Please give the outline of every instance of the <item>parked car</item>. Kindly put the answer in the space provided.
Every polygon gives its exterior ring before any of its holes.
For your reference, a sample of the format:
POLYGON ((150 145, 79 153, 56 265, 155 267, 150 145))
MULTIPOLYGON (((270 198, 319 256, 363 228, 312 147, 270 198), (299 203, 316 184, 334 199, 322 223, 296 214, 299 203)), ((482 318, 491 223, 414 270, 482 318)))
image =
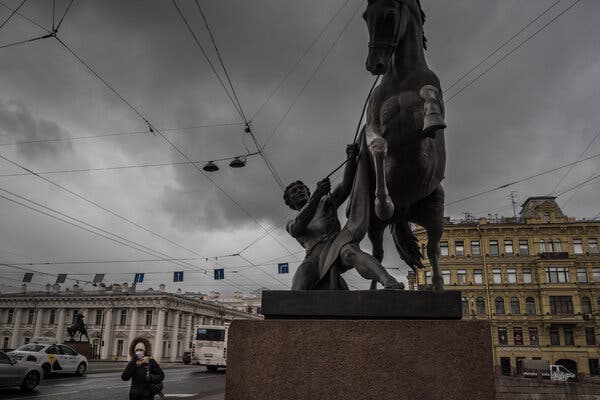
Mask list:
POLYGON ((74 373, 81 376, 86 374, 88 366, 88 362, 87 358, 66 345, 53 343, 38 343, 34 342, 22 346, 13 351, 7 353, 10 358, 19 361, 27 361, 38 365, 43 369, 44 378, 53 373, 74 373))
POLYGON ((0 388, 11 387, 16 386, 20 387, 22 391, 29 392, 33 391, 37 387, 41 380, 43 375, 43 372, 41 367, 33 363, 25 361, 19 361, 11 359, 6 353, 0 350, 0 388))

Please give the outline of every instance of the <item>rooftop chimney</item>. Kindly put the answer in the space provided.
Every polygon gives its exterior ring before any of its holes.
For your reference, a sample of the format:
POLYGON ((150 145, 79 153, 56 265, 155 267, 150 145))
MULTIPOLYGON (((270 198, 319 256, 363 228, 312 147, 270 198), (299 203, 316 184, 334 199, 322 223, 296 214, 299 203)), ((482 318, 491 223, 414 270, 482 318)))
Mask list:
POLYGON ((24 282, 24 284, 22 284, 21 289, 21 293, 26 293, 27 291, 27 286, 24 282))
POLYGON ((165 284, 160 284, 159 287, 159 291, 164 292, 165 292, 165 288, 166 288, 165 284))
POLYGON ((52 285, 52 293, 59 293, 60 291, 60 285, 58 283, 54 283, 56 284, 52 285))
POLYGON ((47 292, 49 293, 51 291, 52 287, 53 286, 49 283, 48 282, 45 286, 46 293, 47 292))

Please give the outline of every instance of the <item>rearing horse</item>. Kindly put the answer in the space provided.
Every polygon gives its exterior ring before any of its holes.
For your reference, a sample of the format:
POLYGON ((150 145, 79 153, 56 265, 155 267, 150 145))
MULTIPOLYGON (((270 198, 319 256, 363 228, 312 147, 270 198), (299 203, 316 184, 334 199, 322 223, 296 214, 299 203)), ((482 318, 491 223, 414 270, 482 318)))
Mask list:
POLYGON ((408 223, 413 222, 425 228, 428 236, 427 252, 432 268, 433 290, 443 291, 443 283, 438 267, 439 243, 443 230, 444 192, 441 186, 445 168, 444 119, 444 110, 439 79, 428 67, 425 58, 426 41, 423 32, 424 15, 419 0, 369 0, 367 8, 363 15, 368 27, 370 38, 366 68, 374 75, 383 75, 381 84, 376 88, 368 103, 366 127, 362 137, 370 155, 371 165, 370 191, 373 205, 369 219, 368 236, 373 245, 373 254, 379 261, 383 259, 383 234, 385 227, 390 226, 396 247, 402 259, 412 268, 423 267, 421 261, 422 255, 408 223))

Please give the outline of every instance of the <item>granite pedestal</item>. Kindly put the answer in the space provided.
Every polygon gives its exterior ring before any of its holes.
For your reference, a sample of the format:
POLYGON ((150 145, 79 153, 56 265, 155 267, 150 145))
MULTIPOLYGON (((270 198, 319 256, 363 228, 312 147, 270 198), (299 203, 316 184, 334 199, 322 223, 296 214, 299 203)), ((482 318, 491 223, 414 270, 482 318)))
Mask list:
POLYGON ((263 310, 267 320, 234 320, 228 332, 226 400, 330 400, 379 399, 442 400, 494 399, 495 395, 490 328, 487 321, 461 321, 460 292, 441 294, 395 291, 363 291, 337 292, 337 296, 316 292, 279 292, 263 293, 263 310))
POLYGON ((91 343, 87 342, 71 341, 65 341, 64 344, 70 347, 77 352, 82 355, 89 359, 91 359, 93 354, 93 351, 91 343))

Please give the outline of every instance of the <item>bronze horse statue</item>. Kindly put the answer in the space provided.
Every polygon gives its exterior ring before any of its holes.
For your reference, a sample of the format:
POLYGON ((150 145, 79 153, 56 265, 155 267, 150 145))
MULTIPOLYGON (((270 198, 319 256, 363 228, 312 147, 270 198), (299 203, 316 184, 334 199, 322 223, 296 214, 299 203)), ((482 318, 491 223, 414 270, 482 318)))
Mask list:
POLYGON ((75 320, 73 325, 67 327, 67 331, 72 341, 74 341, 74 337, 77 332, 79 332, 79 341, 82 342, 82 336, 86 336, 87 342, 89 339, 87 332, 86 326, 83 320, 84 316, 80 313, 75 316, 75 320))
POLYGON ((426 40, 423 31, 424 15, 419 0, 369 0, 367 8, 363 15, 368 27, 370 39, 366 69, 374 75, 383 75, 381 82, 375 89, 368 103, 366 126, 361 135, 362 146, 369 154, 369 171, 368 188, 370 195, 370 202, 367 234, 373 245, 373 254, 380 262, 383 258, 383 234, 386 227, 390 226, 396 248, 401 258, 413 269, 423 267, 421 252, 409 224, 415 223, 425 228, 428 236, 427 252, 432 268, 432 286, 435 291, 443 291, 443 283, 438 266, 440 238, 443 232, 444 192, 441 186, 445 168, 444 117, 444 108, 439 78, 429 69, 425 59, 426 40))

